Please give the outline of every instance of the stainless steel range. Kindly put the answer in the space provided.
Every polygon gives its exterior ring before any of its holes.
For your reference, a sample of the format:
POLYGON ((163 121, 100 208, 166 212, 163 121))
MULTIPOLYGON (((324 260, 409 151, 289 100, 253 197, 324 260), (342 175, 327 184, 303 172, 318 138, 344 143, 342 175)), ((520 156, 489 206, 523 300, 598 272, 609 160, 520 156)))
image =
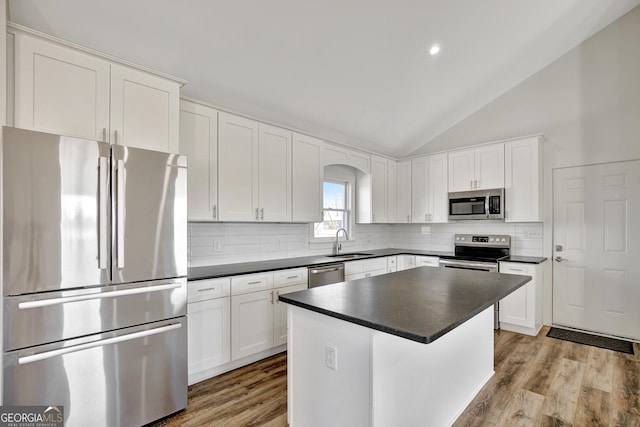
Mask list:
MULTIPOLYGON (((484 235, 456 234, 454 238, 454 256, 441 256, 440 261, 440 266, 446 268, 452 268, 473 270, 494 272, 498 272, 499 264, 499 260, 508 258, 510 255, 511 237, 507 235, 484 235)), ((499 330, 499 302, 494 305, 494 328, 499 330)))

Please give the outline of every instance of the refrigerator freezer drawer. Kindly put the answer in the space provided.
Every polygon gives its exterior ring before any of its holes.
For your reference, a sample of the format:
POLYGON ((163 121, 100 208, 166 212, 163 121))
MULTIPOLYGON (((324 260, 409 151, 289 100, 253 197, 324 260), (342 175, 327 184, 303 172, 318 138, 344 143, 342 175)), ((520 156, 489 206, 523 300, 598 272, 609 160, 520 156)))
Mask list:
POLYGON ((4 353, 3 358, 4 379, 4 405, 64 405, 65 426, 134 426, 143 425, 185 408, 187 404, 187 321, 185 317, 158 322, 12 352, 4 353))
POLYGON ((8 351, 108 331, 185 315, 186 311, 187 291, 186 278, 181 278, 120 285, 105 286, 94 288, 7 297, 4 298, 4 350, 8 351))

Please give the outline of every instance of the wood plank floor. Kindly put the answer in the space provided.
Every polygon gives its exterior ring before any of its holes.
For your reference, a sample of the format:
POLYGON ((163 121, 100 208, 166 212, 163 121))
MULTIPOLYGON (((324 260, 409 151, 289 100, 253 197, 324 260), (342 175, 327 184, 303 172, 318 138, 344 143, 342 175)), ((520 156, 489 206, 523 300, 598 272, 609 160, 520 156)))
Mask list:
MULTIPOLYGON (((453 426, 605 426, 640 427, 640 345, 634 344, 635 356, 545 337, 549 327, 544 327, 537 338, 504 331, 495 332, 495 374, 458 419, 453 426)), ((254 364, 197 384, 189 388, 189 404, 187 410, 156 423, 155 427, 192 426, 261 426, 274 427, 287 426, 286 369, 286 354, 282 353, 254 364)), ((424 426, 430 426, 427 419, 424 426)))

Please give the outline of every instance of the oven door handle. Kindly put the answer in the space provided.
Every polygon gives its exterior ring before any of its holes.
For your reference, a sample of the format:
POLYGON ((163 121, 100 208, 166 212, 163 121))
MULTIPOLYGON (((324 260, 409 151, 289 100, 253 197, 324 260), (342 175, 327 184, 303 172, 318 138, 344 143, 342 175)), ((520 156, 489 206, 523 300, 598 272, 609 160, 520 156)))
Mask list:
POLYGON ((445 267, 450 266, 450 267, 471 268, 480 268, 489 269, 493 268, 494 269, 498 267, 492 263, 478 263, 467 261, 460 261, 452 260, 440 259, 440 265, 445 267))

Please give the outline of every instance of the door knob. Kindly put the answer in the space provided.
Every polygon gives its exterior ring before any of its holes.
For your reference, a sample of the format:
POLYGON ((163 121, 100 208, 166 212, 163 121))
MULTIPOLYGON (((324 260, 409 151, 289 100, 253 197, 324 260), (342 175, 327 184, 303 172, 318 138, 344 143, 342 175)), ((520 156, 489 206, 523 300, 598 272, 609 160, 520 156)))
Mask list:
POLYGON ((565 259, 560 256, 556 256, 554 259, 555 261, 560 262, 564 261, 565 259))

